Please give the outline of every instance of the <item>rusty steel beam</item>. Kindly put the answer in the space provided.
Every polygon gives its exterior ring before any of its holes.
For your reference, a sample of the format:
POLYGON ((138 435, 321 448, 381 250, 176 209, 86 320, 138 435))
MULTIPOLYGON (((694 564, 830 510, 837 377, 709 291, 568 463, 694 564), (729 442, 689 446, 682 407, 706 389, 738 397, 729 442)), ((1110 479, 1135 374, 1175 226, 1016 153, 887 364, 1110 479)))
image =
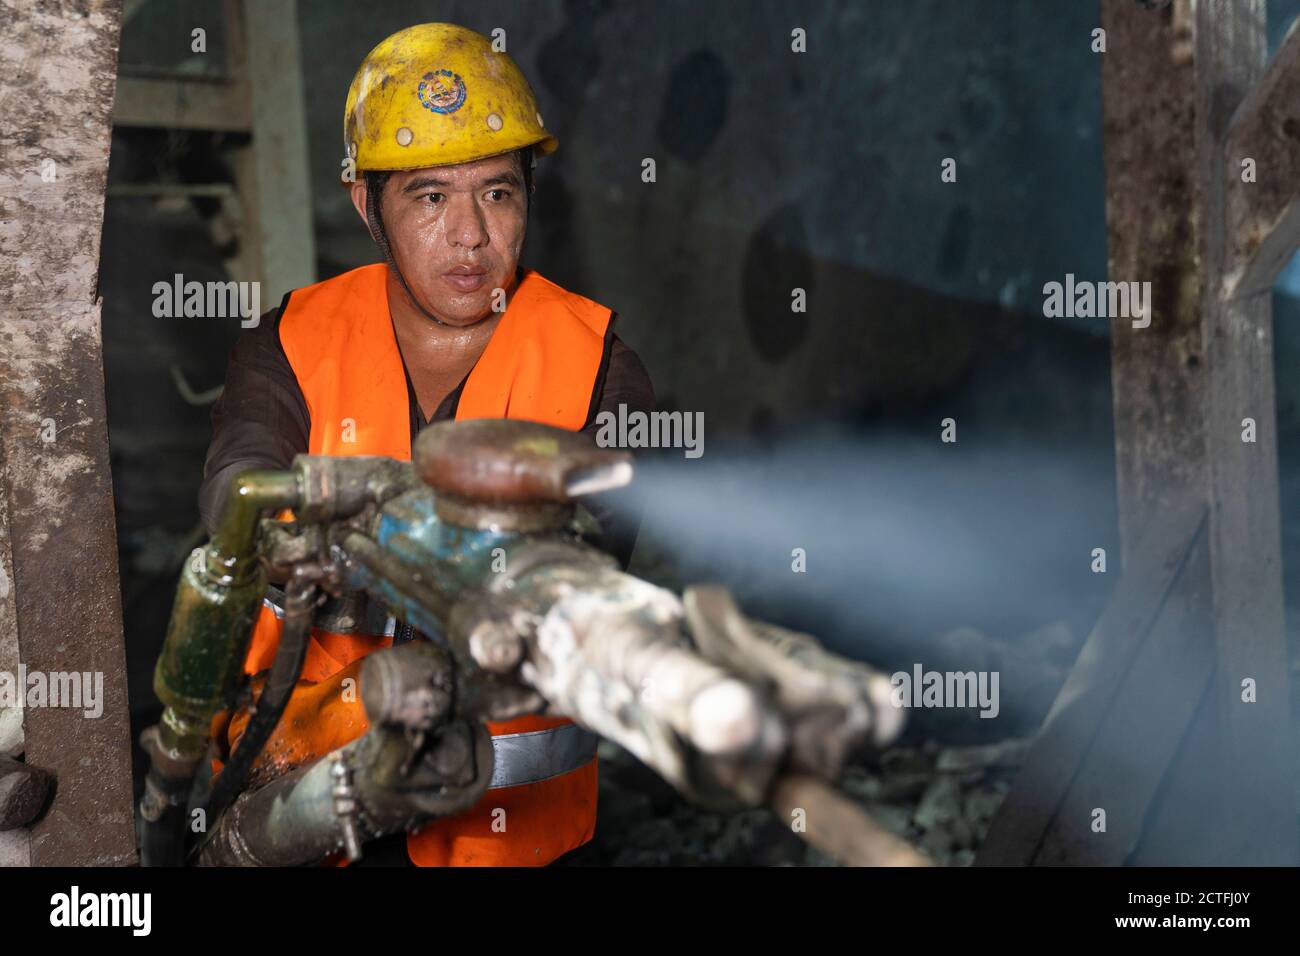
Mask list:
POLYGON ((1128 568, 1138 536, 1152 516, 1179 508, 1185 499, 1202 495, 1206 447, 1200 429, 1188 426, 1200 417, 1203 364, 1200 321, 1200 282, 1197 270, 1195 187, 1195 98, 1190 18, 1183 4, 1159 11, 1145 10, 1130 0, 1102 0, 1100 25, 1106 30, 1107 52, 1101 56, 1103 145, 1109 280, 1151 282, 1150 327, 1138 328, 1126 321, 1111 322, 1112 380, 1118 510, 1123 567, 1128 568))
MULTIPOLYGON (((1203 429, 1206 441, 1211 569, 1217 669, 1206 703, 1215 710, 1214 738, 1217 796, 1211 839, 1212 863, 1294 865, 1297 857, 1294 732, 1290 714, 1290 680, 1284 621, 1271 292, 1229 295, 1227 280, 1235 266, 1233 249, 1248 248, 1253 240, 1229 214, 1229 177, 1241 178, 1228 151, 1229 124, 1246 99, 1261 88, 1266 101, 1272 97, 1265 79, 1266 52, 1264 0, 1199 0, 1194 4, 1198 99, 1203 105, 1197 123, 1201 233, 1198 238, 1202 275, 1202 336, 1205 358, 1203 429), (1255 440, 1242 440, 1247 418, 1254 423, 1255 440)), ((1281 53, 1295 57, 1294 36, 1281 53)), ((1273 83, 1287 89, 1293 81, 1274 76, 1273 83)), ((1275 240, 1265 235, 1260 248, 1268 249, 1275 240)), ((1255 115, 1248 107, 1245 130, 1255 115)))
POLYGON ((122 0, 0 0, 0 80, 6 112, 1 150, 8 174, 0 180, 0 401, 0 428, 19 658, 30 674, 77 673, 102 681, 102 714, 88 717, 84 706, 28 706, 22 715, 25 761, 52 772, 58 778, 52 807, 30 828, 30 862, 35 865, 125 865, 135 861, 128 707, 103 378, 97 277, 122 0))
POLYGON ((1236 300, 1271 291, 1279 273, 1300 246, 1300 20, 1289 31, 1263 77, 1237 109, 1226 137, 1224 178, 1226 197, 1225 215, 1228 237, 1225 261, 1224 294, 1236 300))

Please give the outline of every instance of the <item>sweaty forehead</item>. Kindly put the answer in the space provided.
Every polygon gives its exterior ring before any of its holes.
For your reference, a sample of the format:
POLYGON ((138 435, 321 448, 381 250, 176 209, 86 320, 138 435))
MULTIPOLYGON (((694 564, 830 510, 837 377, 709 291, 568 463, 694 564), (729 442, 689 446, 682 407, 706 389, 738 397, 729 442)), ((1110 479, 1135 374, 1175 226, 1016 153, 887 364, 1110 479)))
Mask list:
POLYGON ((389 185, 397 190, 428 185, 440 185, 452 188, 470 188, 498 177, 512 177, 517 181, 522 168, 516 152, 467 163, 393 172, 389 185))

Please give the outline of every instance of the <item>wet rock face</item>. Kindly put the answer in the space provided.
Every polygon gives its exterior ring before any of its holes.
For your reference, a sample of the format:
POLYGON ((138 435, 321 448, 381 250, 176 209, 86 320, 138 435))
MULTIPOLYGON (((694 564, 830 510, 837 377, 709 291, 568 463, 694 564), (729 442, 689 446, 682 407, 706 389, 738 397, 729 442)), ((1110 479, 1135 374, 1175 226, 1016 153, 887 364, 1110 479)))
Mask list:
MULTIPOLYGON (((600 791, 596 835, 591 843, 560 861, 557 865, 622 866, 834 866, 837 862, 805 842, 769 810, 761 808, 723 815, 690 805, 650 769, 613 743, 600 743, 600 791)), ((945 748, 930 740, 918 746, 886 750, 876 767, 851 767, 839 784, 844 792, 887 828, 914 843, 941 865, 970 865, 1029 743, 1016 739, 978 746, 945 748)))

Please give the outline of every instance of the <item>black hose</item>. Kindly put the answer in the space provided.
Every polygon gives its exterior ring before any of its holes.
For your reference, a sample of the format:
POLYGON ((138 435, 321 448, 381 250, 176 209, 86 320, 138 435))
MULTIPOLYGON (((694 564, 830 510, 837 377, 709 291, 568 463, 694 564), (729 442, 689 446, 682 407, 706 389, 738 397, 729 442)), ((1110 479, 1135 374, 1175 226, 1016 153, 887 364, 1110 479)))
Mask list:
POLYGON ((308 647, 320 569, 314 565, 298 565, 287 586, 282 630, 275 660, 246 728, 229 761, 217 779, 208 802, 206 818, 214 822, 244 788, 253 765, 281 719, 300 677, 308 647))

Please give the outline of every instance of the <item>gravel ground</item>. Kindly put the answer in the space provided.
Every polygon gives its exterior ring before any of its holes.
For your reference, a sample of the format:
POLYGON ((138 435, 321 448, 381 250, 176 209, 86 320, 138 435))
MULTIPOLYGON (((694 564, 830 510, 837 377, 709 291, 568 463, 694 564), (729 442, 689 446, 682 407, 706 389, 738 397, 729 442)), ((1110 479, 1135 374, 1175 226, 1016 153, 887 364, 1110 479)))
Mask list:
MULTIPOLYGON (((765 866, 834 866, 836 862, 804 842, 790 827, 765 808, 726 814, 710 812, 687 803, 664 780, 618 746, 606 741, 600 745, 601 770, 600 799, 596 835, 592 842, 557 865, 622 866, 748 865, 765 866)), ((877 766, 849 768, 839 787, 887 828, 905 837, 942 865, 970 865, 1029 742, 1012 740, 969 747, 942 747, 933 741, 884 751, 877 766)))

